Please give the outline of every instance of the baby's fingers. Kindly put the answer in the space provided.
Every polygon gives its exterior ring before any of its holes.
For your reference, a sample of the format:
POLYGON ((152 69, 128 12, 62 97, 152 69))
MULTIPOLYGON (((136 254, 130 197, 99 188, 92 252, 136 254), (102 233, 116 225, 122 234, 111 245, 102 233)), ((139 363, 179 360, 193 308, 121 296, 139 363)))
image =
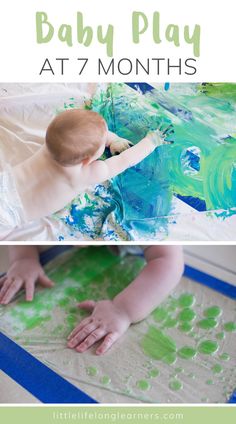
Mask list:
POLYGON ((98 327, 98 324, 94 322, 91 322, 80 330, 69 340, 67 345, 68 345, 69 348, 73 348, 75 347, 81 342, 91 333, 98 327))
POLYGON ((92 312, 96 304, 96 302, 92 300, 86 300, 82 302, 77 305, 80 309, 82 309, 92 312))
POLYGON ((108 351, 107 350, 111 348, 111 347, 117 340, 120 336, 120 335, 121 334, 113 332, 115 333, 109 333, 105 338, 101 345, 100 345, 96 351, 96 354, 101 355, 99 354, 103 354, 108 351))
POLYGON ((0 288, 2 286, 7 279, 7 276, 6 275, 2 275, 4 276, 0 277, 0 288))
POLYGON ((10 286, 11 285, 13 280, 11 279, 13 278, 5 278, 5 279, 2 285, 0 292, 0 303, 2 303, 2 299, 3 299, 10 286))
POLYGON ((13 282, 11 281, 10 285, 7 286, 7 289, 4 294, 1 298, 1 304, 8 304, 12 299, 15 295, 20 289, 22 287, 23 283, 22 279, 18 278, 18 279, 13 280, 13 282))
POLYGON ((26 301, 32 301, 34 296, 35 286, 35 280, 33 279, 29 280, 27 280, 25 284, 26 296, 26 301))
POLYGON ((69 335, 67 338, 67 340, 69 340, 73 338, 76 333, 77 335, 78 331, 79 331, 89 323, 91 322, 91 317, 86 317, 88 318, 83 319, 74 329, 69 335))
POLYGON ((85 340, 76 347, 76 351, 81 352, 81 353, 85 351, 94 344, 105 336, 106 332, 107 331, 103 328, 98 328, 90 334, 85 340))
POLYGON ((44 273, 43 273, 39 275, 38 280, 39 284, 44 287, 46 288, 50 288, 54 286, 54 282, 48 278, 46 274, 44 273))

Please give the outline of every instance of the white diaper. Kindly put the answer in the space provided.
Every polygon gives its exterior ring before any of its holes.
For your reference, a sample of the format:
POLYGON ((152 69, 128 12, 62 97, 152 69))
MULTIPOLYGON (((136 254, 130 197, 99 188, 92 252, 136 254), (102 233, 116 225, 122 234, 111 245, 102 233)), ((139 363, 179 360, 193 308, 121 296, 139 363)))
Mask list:
POLYGON ((23 206, 21 200, 17 191, 14 177, 11 166, 8 165, 4 167, 4 170, 0 174, 0 232, 7 230, 12 229, 17 226, 22 226, 26 221, 23 206))

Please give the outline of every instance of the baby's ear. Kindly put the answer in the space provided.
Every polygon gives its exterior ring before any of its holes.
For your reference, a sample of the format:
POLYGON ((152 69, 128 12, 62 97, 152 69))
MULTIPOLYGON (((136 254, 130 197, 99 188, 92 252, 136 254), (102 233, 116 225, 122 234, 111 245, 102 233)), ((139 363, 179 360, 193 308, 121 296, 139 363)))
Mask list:
POLYGON ((91 160, 93 159, 88 157, 82 160, 82 165, 85 166, 89 165, 93 160, 91 160))

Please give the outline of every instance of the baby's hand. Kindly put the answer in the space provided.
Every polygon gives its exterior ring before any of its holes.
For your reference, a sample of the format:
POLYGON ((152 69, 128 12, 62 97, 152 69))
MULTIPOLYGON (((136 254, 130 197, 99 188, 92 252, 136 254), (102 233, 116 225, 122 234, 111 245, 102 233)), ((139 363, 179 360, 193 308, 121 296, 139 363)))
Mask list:
POLYGON ((149 132, 146 136, 146 138, 150 140, 156 147, 166 144, 170 144, 171 143, 165 140, 163 135, 161 131, 157 129, 157 130, 149 132))
POLYGON ((109 147, 110 147, 110 151, 112 155, 118 154, 126 150, 133 145, 133 143, 123 138, 118 138, 118 139, 112 142, 109 147))
POLYGON ((129 317, 123 310, 119 308, 110 300, 105 300, 97 302, 91 300, 87 300, 77 305, 81 308, 86 310, 93 311, 90 317, 85 318, 81 322, 72 332, 69 336, 67 344, 69 348, 74 348, 79 352, 83 352, 85 351, 99 340, 104 339, 96 351, 96 354, 103 354, 113 345, 115 341, 122 336, 131 324, 129 317))
POLYGON ((18 291, 24 287, 26 294, 26 301, 32 301, 34 295, 35 285, 37 281, 41 286, 48 288, 52 287, 54 284, 45 274, 43 269, 38 260, 30 258, 31 259, 26 258, 24 259, 18 260, 13 263, 7 273, 7 274, 0 278, 0 304, 5 305, 9 303, 13 298, 18 291))

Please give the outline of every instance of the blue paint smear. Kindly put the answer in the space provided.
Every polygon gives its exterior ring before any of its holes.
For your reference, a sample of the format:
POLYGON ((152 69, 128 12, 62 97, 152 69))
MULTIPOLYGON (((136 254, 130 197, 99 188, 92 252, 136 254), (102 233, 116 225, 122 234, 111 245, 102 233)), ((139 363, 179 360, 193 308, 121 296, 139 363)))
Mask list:
MULTIPOLYGON (((134 143, 138 142, 150 131, 158 129, 163 133, 165 140, 173 144, 160 147, 142 162, 113 179, 108 187, 97 186, 85 202, 80 203, 79 198, 74 200, 69 207, 67 215, 62 218, 71 230, 70 234, 75 234, 77 230, 90 238, 94 239, 100 236, 113 240, 119 239, 119 232, 110 230, 108 223, 111 217, 120 230, 126 232, 128 239, 140 238, 145 239, 168 235, 168 227, 172 213, 172 202, 174 195, 198 211, 225 209, 236 206, 236 169, 225 168, 232 165, 235 150, 236 140, 222 125, 226 126, 235 110, 234 103, 223 100, 207 97, 199 91, 198 84, 173 84, 171 90, 162 84, 155 88, 146 83, 129 83, 127 84, 112 84, 106 90, 99 93, 93 100, 91 108, 101 114, 105 119, 110 130, 134 143), (225 161, 218 162, 223 156, 225 161), (221 191, 215 187, 222 187, 221 191), (218 172, 219 167, 223 169, 218 172)), ((220 219, 233 215, 233 211, 224 211, 220 219)), ((110 152, 106 150, 104 157, 108 157, 110 152)))

